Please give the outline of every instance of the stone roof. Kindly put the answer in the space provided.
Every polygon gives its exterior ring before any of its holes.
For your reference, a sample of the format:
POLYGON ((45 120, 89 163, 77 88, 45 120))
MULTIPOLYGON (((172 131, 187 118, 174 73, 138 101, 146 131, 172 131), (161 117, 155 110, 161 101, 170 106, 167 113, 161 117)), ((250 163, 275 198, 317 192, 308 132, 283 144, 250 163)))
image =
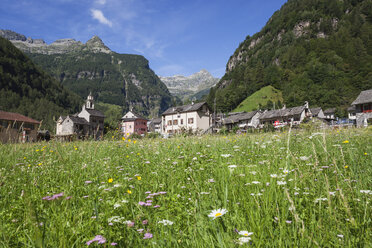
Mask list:
POLYGON ((352 106, 348 107, 347 111, 350 112, 355 112, 356 110, 355 104, 354 106, 352 106))
POLYGON ((272 110, 262 113, 262 114, 259 118, 260 120, 267 119, 272 119, 284 117, 289 117, 297 115, 299 115, 305 110, 305 106, 297 106, 299 107, 285 108, 287 109, 272 110))
POLYGON ((72 116, 72 115, 67 116, 75 123, 77 124, 88 125, 90 124, 84 119, 84 118, 72 116))
POLYGON ((104 118, 105 117, 103 113, 101 111, 93 109, 86 109, 86 110, 91 116, 102 117, 104 118))
POLYGON ((310 111, 311 112, 313 116, 317 116, 322 109, 321 107, 317 107, 315 108, 311 108, 310 111))
POLYGON ((205 104, 207 103, 205 102, 199 102, 201 103, 197 103, 186 105, 180 106, 168 108, 162 115, 167 115, 181 113, 197 111, 205 104))
POLYGON ((31 118, 30 118, 18 113, 9 112, 1 111, 0 109, 0 119, 2 120, 6 120, 22 122, 27 123, 40 124, 40 122, 31 118))
POLYGON ((151 123, 156 124, 161 124, 162 120, 161 118, 155 118, 151 120, 151 123))
POLYGON ((357 99, 353 101, 351 105, 355 105, 359 104, 370 103, 372 102, 372 89, 368 90, 366 90, 361 92, 357 98, 357 99))
POLYGON ((336 112, 336 108, 329 108, 325 110, 322 112, 325 114, 334 114, 336 112))
POLYGON ((258 111, 252 111, 247 113, 248 112, 231 113, 228 117, 223 119, 222 123, 225 124, 229 124, 238 123, 238 122, 252 119, 253 117, 258 111))

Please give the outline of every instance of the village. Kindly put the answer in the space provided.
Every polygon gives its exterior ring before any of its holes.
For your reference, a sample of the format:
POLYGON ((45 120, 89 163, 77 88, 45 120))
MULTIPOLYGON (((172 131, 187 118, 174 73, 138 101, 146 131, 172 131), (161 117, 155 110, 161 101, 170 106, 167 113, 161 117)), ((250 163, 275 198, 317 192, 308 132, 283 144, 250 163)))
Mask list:
MULTIPOLYGON (((213 113, 209 106, 204 101, 181 106, 172 107, 163 112, 161 117, 149 120, 131 110, 124 115, 118 123, 118 128, 124 137, 128 137, 134 134, 143 136, 149 133, 156 133, 165 137, 181 133, 198 134, 215 133, 221 130, 245 132, 249 130, 261 130, 266 128, 278 129, 288 126, 295 127, 304 122, 319 122, 321 128, 344 127, 366 127, 372 122, 372 89, 361 92, 348 109, 348 119, 339 119, 335 114, 336 108, 323 109, 319 107, 312 108, 307 101, 301 106, 268 110, 258 110, 250 112, 234 112, 226 114, 219 114, 213 113)), ((40 130, 41 122, 17 113, 0 111, 0 139, 2 143, 31 142, 42 140, 48 140, 52 137, 61 141, 70 141, 80 139, 89 139, 102 140, 104 133, 104 114, 95 108, 94 99, 90 92, 80 112, 72 115, 60 116, 56 122, 56 131, 55 136, 46 130, 40 130)))

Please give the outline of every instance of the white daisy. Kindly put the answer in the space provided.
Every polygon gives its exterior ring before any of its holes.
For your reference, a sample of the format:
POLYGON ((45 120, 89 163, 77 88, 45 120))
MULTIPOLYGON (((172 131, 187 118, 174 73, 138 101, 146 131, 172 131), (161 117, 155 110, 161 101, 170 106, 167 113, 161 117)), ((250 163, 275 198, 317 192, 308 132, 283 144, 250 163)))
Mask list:
POLYGON ((238 234, 246 237, 250 236, 254 233, 253 232, 243 231, 239 231, 239 233, 238 234))
POLYGON ((159 223, 165 225, 173 225, 173 222, 168 220, 165 220, 166 219, 163 220, 158 222, 159 223))
POLYGON ((215 219, 218 217, 220 217, 229 211, 225 210, 227 209, 219 209, 215 210, 211 210, 213 211, 207 216, 212 218, 215 219))

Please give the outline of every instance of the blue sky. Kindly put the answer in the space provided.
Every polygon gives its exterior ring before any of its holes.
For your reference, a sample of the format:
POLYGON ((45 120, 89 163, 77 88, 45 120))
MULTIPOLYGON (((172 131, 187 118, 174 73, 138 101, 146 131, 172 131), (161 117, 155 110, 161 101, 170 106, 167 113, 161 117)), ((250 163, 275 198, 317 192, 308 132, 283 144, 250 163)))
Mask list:
POLYGON ((203 69, 208 69, 215 77, 222 77, 224 73, 229 58, 247 35, 252 35, 261 30, 273 13, 287 1, 285 0, 178 0, 36 0, 1 0, 0 9, 0 29, 9 29, 35 39, 39 38, 43 39, 49 44, 57 39, 70 38, 85 42, 94 35, 98 35, 109 48, 117 53, 139 54, 145 56, 149 61, 151 69, 159 76, 190 75, 203 69))

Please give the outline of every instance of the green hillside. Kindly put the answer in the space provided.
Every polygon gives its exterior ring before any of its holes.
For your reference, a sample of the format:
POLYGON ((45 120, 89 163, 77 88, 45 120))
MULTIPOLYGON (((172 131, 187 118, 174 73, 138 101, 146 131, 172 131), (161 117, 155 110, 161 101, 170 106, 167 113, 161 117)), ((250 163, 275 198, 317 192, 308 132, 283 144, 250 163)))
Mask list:
POLYGON ((254 93, 248 97, 242 102, 239 104, 237 108, 232 111, 235 112, 248 112, 259 109, 271 109, 275 107, 278 108, 282 107, 283 101, 282 92, 278 90, 271 86, 267 86, 254 93))
POLYGON ((74 113, 78 111, 82 102, 80 97, 61 86, 56 80, 41 70, 26 56, 6 39, 0 37, 0 109, 7 111, 20 113, 40 121, 42 121, 42 128, 46 128, 53 131, 55 128, 54 118, 58 118, 60 114, 74 113))
POLYGON ((208 97, 208 102, 211 107, 216 97, 217 109, 225 112, 236 108, 244 99, 263 87, 270 85, 282 91, 285 104, 289 106, 302 105, 304 101, 308 101, 311 106, 317 105, 324 108, 335 107, 345 110, 361 91, 372 88, 372 0, 289 0, 279 11, 275 12, 260 32, 246 38, 238 47, 227 63, 227 72, 216 86, 211 91, 208 97))

